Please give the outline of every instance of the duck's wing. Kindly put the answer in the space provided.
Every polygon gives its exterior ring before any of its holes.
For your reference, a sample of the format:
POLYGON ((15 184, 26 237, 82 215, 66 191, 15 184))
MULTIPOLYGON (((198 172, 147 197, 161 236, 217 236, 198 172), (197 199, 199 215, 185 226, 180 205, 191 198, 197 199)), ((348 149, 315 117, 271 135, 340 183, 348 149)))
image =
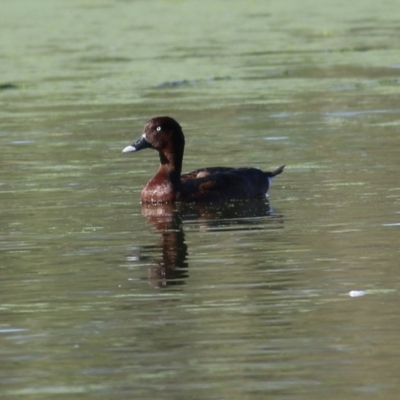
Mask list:
POLYGON ((236 168, 215 167, 197 170, 181 176, 181 183, 182 183, 179 197, 183 201, 226 201, 232 199, 246 199, 264 196, 268 190, 269 184, 268 177, 265 172, 255 168, 236 168))
POLYGON ((212 175, 218 173, 228 173, 234 170, 235 170, 235 168, 225 167, 210 167, 208 168, 204 168, 192 171, 188 173, 181 175, 181 182, 185 182, 189 180, 198 179, 211 176, 212 175))

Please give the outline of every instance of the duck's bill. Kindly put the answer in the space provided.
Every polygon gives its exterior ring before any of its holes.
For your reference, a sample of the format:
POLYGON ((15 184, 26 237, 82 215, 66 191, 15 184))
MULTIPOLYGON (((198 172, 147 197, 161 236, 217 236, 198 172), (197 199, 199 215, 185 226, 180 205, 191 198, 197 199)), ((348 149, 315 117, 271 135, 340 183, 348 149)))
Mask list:
POLYGON ((146 140, 144 136, 142 136, 134 143, 126 147, 122 150, 123 153, 130 152, 140 151, 140 150, 151 147, 150 143, 146 140))

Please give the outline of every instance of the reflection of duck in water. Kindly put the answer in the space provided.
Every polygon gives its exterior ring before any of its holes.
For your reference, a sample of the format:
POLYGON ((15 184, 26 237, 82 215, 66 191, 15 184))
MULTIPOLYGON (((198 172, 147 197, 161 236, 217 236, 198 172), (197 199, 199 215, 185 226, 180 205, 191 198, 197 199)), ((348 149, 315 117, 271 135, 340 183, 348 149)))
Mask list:
POLYGON ((146 124, 142 136, 133 144, 124 148, 123 152, 138 151, 145 148, 153 148, 159 152, 160 160, 160 166, 158 172, 147 184, 143 190, 141 196, 142 202, 155 203, 176 202, 206 202, 227 201, 235 199, 249 199, 265 197, 274 177, 282 173, 284 165, 271 172, 265 172, 255 168, 246 167, 240 168, 214 167, 201 169, 181 175, 185 140, 181 127, 175 120, 169 117, 158 117, 152 119, 146 124))
POLYGON ((152 285, 159 287, 182 284, 188 276, 188 264, 187 259, 188 251, 183 228, 183 224, 190 223, 197 224, 203 231, 219 229, 232 230, 265 229, 265 223, 272 223, 275 230, 278 222, 280 228, 282 224, 282 218, 273 214, 267 200, 258 200, 235 201, 218 205, 211 205, 192 203, 158 204, 151 204, 143 203, 142 212, 148 222, 154 226, 161 235, 161 242, 156 246, 143 246, 140 251, 141 255, 139 259, 148 258, 154 261, 149 269, 149 277, 152 285))
MULTIPOLYGON (((183 283, 183 279, 188 276, 187 251, 182 224, 181 215, 174 210, 171 204, 160 207, 150 207, 147 209, 142 205, 142 212, 148 222, 152 224, 161 234, 161 243, 155 248, 152 245, 151 254, 154 255, 155 250, 161 249, 161 260, 157 261, 158 266, 151 266, 149 269, 149 279, 154 286, 163 287, 170 285, 177 285, 183 283)), ((160 256, 157 254, 156 259, 160 256)))

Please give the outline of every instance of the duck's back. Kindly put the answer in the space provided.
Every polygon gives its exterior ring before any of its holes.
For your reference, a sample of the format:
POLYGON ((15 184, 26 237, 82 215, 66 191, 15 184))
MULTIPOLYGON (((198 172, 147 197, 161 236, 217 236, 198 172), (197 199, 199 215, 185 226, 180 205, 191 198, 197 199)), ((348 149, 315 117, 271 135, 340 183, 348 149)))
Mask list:
POLYGON ((218 201, 225 201, 233 199, 246 199, 264 197, 269 189, 273 177, 283 171, 283 166, 272 172, 265 172, 259 169, 247 167, 237 168, 215 167, 196 170, 181 176, 181 190, 179 191, 178 200, 185 201, 205 201, 209 202, 218 201))

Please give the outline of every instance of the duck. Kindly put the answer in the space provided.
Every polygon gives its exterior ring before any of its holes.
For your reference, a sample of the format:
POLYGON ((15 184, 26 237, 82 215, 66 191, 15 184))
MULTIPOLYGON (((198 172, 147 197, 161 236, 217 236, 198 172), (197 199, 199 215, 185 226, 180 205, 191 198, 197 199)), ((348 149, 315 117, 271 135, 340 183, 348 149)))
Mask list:
POLYGON ((215 203, 226 202, 233 200, 242 200, 266 197, 268 190, 272 183, 273 178, 282 173, 285 165, 281 166, 274 170, 266 172, 254 167, 206 167, 182 174, 182 167, 185 143, 185 139, 182 128, 176 120, 167 116, 161 116, 150 119, 146 124, 142 134, 137 141, 123 149, 123 153, 136 152, 148 148, 156 150, 159 154, 160 164, 157 172, 146 185, 141 193, 141 203, 150 203, 199 202, 215 203))

